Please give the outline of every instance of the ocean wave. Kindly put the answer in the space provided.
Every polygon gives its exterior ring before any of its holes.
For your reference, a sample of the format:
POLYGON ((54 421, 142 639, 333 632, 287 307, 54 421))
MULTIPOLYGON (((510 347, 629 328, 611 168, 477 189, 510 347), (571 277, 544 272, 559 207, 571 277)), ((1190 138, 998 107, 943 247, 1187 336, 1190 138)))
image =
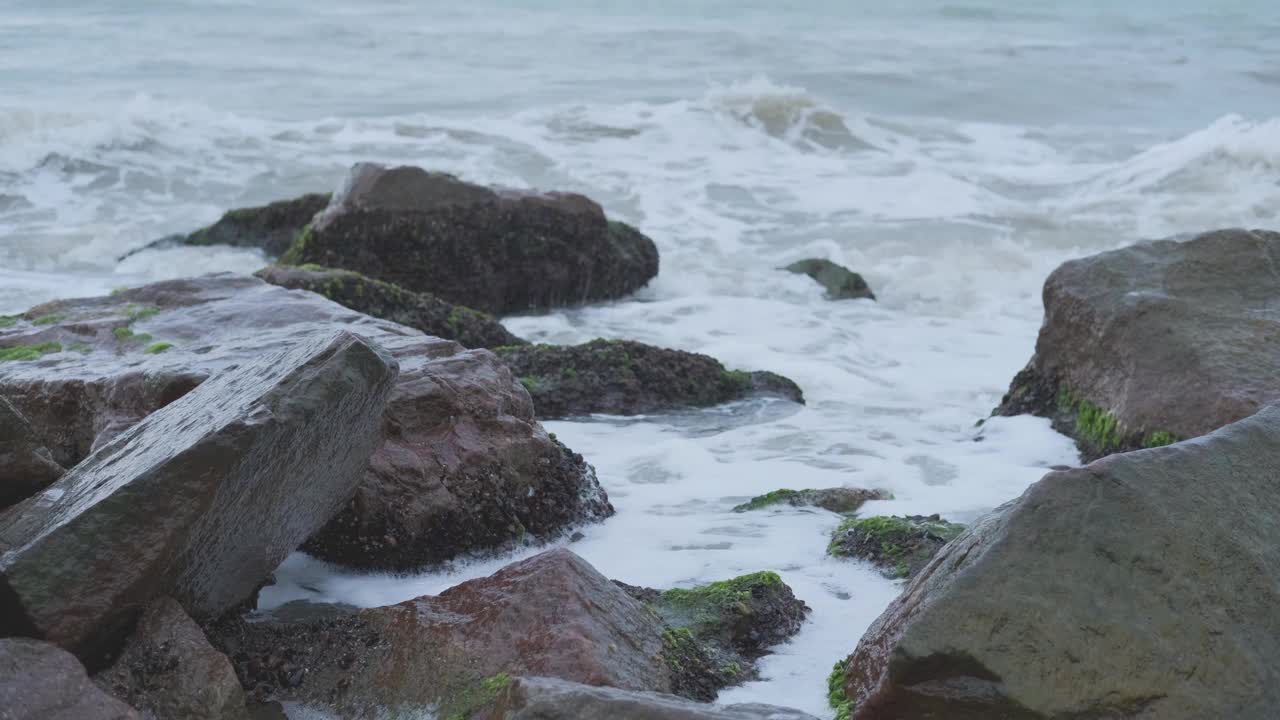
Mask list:
POLYGON ((854 135, 850 130, 843 116, 804 89, 779 85, 762 76, 758 76, 746 82, 715 88, 707 94, 706 101, 716 110, 724 112, 747 126, 761 130, 773 137, 793 142, 810 144, 829 149, 858 150, 874 149, 873 145, 854 135))

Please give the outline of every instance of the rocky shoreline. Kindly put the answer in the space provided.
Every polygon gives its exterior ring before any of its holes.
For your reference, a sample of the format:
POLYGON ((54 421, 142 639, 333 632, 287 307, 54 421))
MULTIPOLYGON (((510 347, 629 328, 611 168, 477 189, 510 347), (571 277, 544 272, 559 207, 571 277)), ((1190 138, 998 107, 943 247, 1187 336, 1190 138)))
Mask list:
MULTIPOLYGON (((357 164, 341 191, 230 212, 214 226, 160 243, 255 246, 276 260, 253 277, 215 274, 46 304, 0 321, 0 703, 7 718, 278 718, 296 704, 346 718, 425 712, 449 720, 643 718, 752 720, 809 718, 798 711, 759 705, 711 706, 720 690, 758 677, 757 661, 800 631, 810 610, 771 568, 693 588, 643 588, 607 578, 557 541, 616 512, 589 461, 545 431, 538 420, 595 414, 632 415, 710 406, 766 394, 803 404, 802 388, 771 371, 730 369, 708 356, 613 339, 563 347, 532 344, 506 330, 498 315, 612 300, 640 289, 659 272, 655 243, 581 195, 487 189, 438 172, 357 164), (284 557, 297 550, 356 571, 415 572, 454 560, 548 547, 489 576, 395 605, 362 609, 297 601, 259 613, 254 600, 284 557)), ((829 702, 838 718, 1267 718, 1280 665, 1273 629, 1277 442, 1274 267, 1280 233, 1229 230, 1152 243, 1065 263, 1045 283, 1045 320, 1034 356, 994 414, 1040 414, 1078 441, 1085 467, 1051 473, 1017 498, 965 527, 936 516, 883 517, 861 511, 884 493, 864 488, 780 489, 734 508, 742 514, 806 507, 847 517, 825 544, 835 561, 872 563, 904 590, 831 673, 829 702)), ((815 278, 834 300, 874 300, 860 275, 816 259, 786 268, 815 278)))

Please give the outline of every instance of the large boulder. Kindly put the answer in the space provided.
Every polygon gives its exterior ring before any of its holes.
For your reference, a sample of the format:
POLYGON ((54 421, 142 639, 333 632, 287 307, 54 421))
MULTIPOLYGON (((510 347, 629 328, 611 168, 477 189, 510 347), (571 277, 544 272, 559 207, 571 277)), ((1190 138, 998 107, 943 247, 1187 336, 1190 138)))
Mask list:
POLYGON ((111 667, 93 678, 100 687, 143 712, 146 718, 197 720, 250 720, 245 693, 228 658, 210 645, 202 630, 173 599, 164 596, 149 604, 120 654, 111 667))
POLYGON ((229 210, 214 224, 188 234, 166 237, 126 254, 122 259, 145 250, 186 245, 193 246, 223 245, 261 249, 268 256, 277 257, 287 251, 303 228, 309 224, 315 215, 326 208, 331 198, 330 193, 313 193, 291 199, 278 201, 262 206, 229 210))
POLYGON ((477 716, 480 720, 650 720, 818 720, 812 716, 793 709, 757 704, 742 704, 720 707, 694 702, 675 696, 589 686, 553 678, 537 677, 513 678, 498 692, 492 705, 477 716))
POLYGON ((32 495, 56 481, 65 471, 52 457, 50 453, 43 445, 26 419, 4 398, 0 396, 0 511, 32 495))
POLYGON ((538 417, 548 419, 587 415, 595 413, 630 415, 719 404, 755 395, 775 395, 803 404, 803 395, 799 387, 787 378, 768 372, 729 371, 718 361, 706 355, 655 347, 632 341, 598 339, 576 346, 524 345, 497 348, 496 352, 518 377, 532 397, 538 417))
POLYGON ((1050 473, 1021 496, 982 519, 946 547, 872 625, 844 667, 843 690, 855 718, 954 719, 1158 718, 1165 720, 1272 718, 1280 702, 1280 603, 1280 493, 1276 492, 1276 468, 1280 466, 1280 406, 1274 406, 1204 437, 1170 446, 1106 457, 1083 468, 1050 473))
POLYGON ((1052 273, 1044 285, 1045 318, 1031 363, 1016 377, 996 414, 1008 415, 1030 413, 1052 418, 1055 428, 1075 438, 1086 459, 1197 436, 1250 415, 1280 396, 1280 291, 1272 266, 1280 253, 1280 232, 1233 230, 1212 231, 1186 240, 1171 239, 1145 243, 1065 263, 1052 273))
POLYGON ((139 420, 199 385, 211 373, 341 327, 378 343, 398 361, 401 370, 382 420, 383 443, 373 456, 354 498, 307 548, 326 559, 361 568, 414 569, 466 552, 485 551, 556 536, 570 526, 606 517, 613 512, 588 463, 549 437, 536 421, 528 394, 494 355, 484 350, 465 351, 455 343, 429 337, 411 328, 359 314, 312 293, 287 290, 251 277, 219 275, 153 284, 100 298, 54 302, 34 309, 12 327, 0 331, 0 348, 57 347, 22 361, 0 363, 0 396, 8 397, 27 418, 58 461, 69 467, 139 420))
POLYGON ((409 167, 388 168, 363 162, 355 167, 326 210, 303 232, 281 261, 291 264, 310 264, 347 269, 418 292, 428 292, 450 302, 496 314, 564 306, 620 297, 640 288, 658 273, 658 254, 654 242, 626 224, 608 220, 599 205, 580 195, 495 189, 468 183, 450 175, 409 167))
POLYGON ((140 720, 139 714, 131 707, 103 692, 91 682, 84 668, 73 655, 51 644, 27 638, 0 638, 0 717, 4 720, 140 720))
POLYGON ((427 596, 393 606, 359 610, 291 604, 276 610, 273 618, 227 619, 210 630, 212 638, 232 659, 243 682, 259 699, 293 702, 324 708, 345 718, 370 717, 378 710, 398 716, 434 707, 438 717, 472 717, 516 674, 546 675, 590 685, 670 692, 682 686, 681 675, 697 671, 680 664, 684 649, 673 645, 670 631, 655 613, 568 550, 556 549, 508 566, 492 576, 462 583, 436 596, 427 596))
POLYGON ((148 601, 171 594, 196 618, 214 618, 249 597, 284 558, 324 524, 351 498, 380 436, 379 425, 397 372, 396 363, 382 350, 349 333, 330 331, 273 351, 262 349, 255 358, 216 373, 195 389, 106 443, 47 489, 0 515, 0 635, 24 635, 49 640, 79 655, 91 666, 113 649, 148 601))
POLYGON ((522 344, 526 342, 511 333, 490 315, 447 302, 427 293, 415 293, 385 282, 371 279, 350 271, 309 266, 273 266, 257 272, 256 276, 274 285, 318 293, 335 302, 359 312, 420 330, 429 335, 457 341, 466 348, 491 348, 522 344))

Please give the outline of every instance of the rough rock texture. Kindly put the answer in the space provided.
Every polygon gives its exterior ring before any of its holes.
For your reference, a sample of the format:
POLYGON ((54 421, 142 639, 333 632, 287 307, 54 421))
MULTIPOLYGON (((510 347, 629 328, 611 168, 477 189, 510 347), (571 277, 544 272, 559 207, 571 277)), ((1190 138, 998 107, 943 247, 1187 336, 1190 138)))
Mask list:
POLYGON ((221 275, 153 284, 107 297, 52 303, 30 311, 27 317, 60 319, 45 324, 24 320, 0 332, 0 348, 56 345, 59 350, 21 361, 0 363, 0 392, 25 414, 58 461, 69 467, 151 412, 190 391, 212 372, 341 326, 374 341, 394 355, 402 369, 382 420, 382 447, 376 451, 355 498, 308 548, 328 559, 359 567, 388 568, 420 567, 464 552, 489 550, 553 536, 572 525, 599 520, 613 512, 589 465, 547 436, 534 419, 529 395, 495 356, 484 350, 464 351, 455 343, 428 337, 411 328, 359 314, 311 293, 283 289, 250 277, 221 275))
POLYGON ((56 463, 27 421, 10 403, 0 396, 0 511, 34 494, 56 481, 66 471, 56 463))
POLYGON ((887 577, 894 578, 912 577, 925 567, 938 551, 962 532, 965 526, 944 521, 937 514, 930 516, 916 516, 896 517, 877 516, 859 519, 852 518, 842 523, 833 534, 828 549, 829 554, 836 557, 849 557, 867 560, 879 566, 887 577))
POLYGON ((626 415, 656 412, 680 408, 709 406, 743 398, 753 394, 771 394, 803 403, 803 393, 792 381, 772 373, 729 371, 718 361, 705 355, 660 348, 630 341, 598 339, 576 346, 530 345, 497 348, 497 353, 530 392, 538 417, 550 419, 599 413, 626 415))
POLYGON ((512 679, 498 696, 492 707, 477 717, 488 720, 818 720, 812 716, 787 708, 755 704, 742 704, 719 707, 693 702, 675 696, 588 686, 552 678, 524 677, 512 679))
POLYGON ((1276 469, 1280 464, 1280 407, 1272 405, 1255 416, 1200 438, 1161 448, 1109 456, 1083 468, 1051 473, 1016 499, 984 518, 945 548, 870 628, 847 664, 846 694, 858 706, 854 718, 1055 719, 1062 718, 1271 719, 1280 703, 1280 586, 1280 493, 1276 492, 1276 469))
POLYGON ((332 709, 345 718, 369 717, 372 708, 387 708, 393 715, 435 706, 441 718, 468 717, 486 705, 517 674, 547 675, 586 684, 668 692, 678 684, 667 654, 666 629, 659 617, 568 550, 556 549, 508 566, 490 577, 465 582, 442 593, 395 605, 358 611, 331 607, 328 614, 314 606, 285 605, 271 618, 255 622, 229 618, 211 630, 211 637, 232 659, 243 682, 259 699, 303 702, 332 709))
POLYGON ((565 306, 620 297, 643 286, 658 273, 658 255, 655 243, 628 225, 608 221, 598 204, 577 194, 497 190, 464 182, 455 177, 411 167, 388 168, 363 162, 355 166, 341 191, 307 231, 303 232, 282 260, 290 264, 308 263, 351 270, 419 292, 429 292, 449 302, 495 314, 565 306))
POLYGON ((356 311, 418 329, 429 335, 457 341, 466 348, 490 348, 522 344, 526 342, 511 333, 490 315, 446 302, 430 294, 410 292, 389 283, 371 279, 350 271, 307 266, 274 266, 258 272, 256 276, 274 285, 319 293, 331 300, 356 311))
POLYGON ((103 692, 90 681, 83 667, 71 654, 50 644, 26 638, 0 638, 0 717, 4 720, 141 720, 135 710, 103 692))
POLYGON ((695 681, 690 686, 676 689, 679 694, 699 700, 712 700, 719 688, 759 677, 755 661, 767 653, 769 647, 782 643, 798 632, 810 610, 775 573, 765 571, 691 588, 679 588, 662 591, 616 583, 631 595, 654 609, 669 627, 668 643, 677 647, 687 647, 695 650, 690 659, 700 668, 697 673, 683 678, 687 682, 695 681))
POLYGON ((793 273, 806 275, 813 279, 827 290, 827 297, 832 300, 855 299, 865 298, 874 300, 875 296, 861 275, 827 259, 806 259, 794 263, 783 269, 793 273))
POLYGON ((1014 380, 996 415, 1031 413, 1052 418, 1057 429, 1076 438, 1087 460, 1113 452, 1167 444, 1179 438, 1194 437, 1253 414, 1280 393, 1280 295, 1275 266, 1280 255, 1280 232, 1234 230, 1209 232, 1184 241, 1166 240, 1151 242, 1068 262, 1053 272, 1044 285, 1045 318, 1031 363, 1014 380))
POLYGON ((784 505, 794 507, 816 507, 837 513, 848 514, 856 512, 864 503, 874 500, 892 500, 892 495, 883 490, 872 490, 856 488, 838 487, 836 488, 796 490, 782 489, 754 497, 749 501, 734 507, 733 512, 746 512, 784 505))
POLYGON ((142 712, 144 718, 198 720, 249 720, 245 693, 228 658, 210 645, 203 632, 174 599, 165 597, 152 602, 143 613, 137 627, 127 641, 121 654, 111 667, 93 678, 100 687, 142 712))
POLYGON ((386 352, 349 333, 329 331, 278 351, 260 351, 257 359, 220 371, 182 398, 157 411, 94 452, 47 489, 0 515, 0 635, 27 635, 49 640, 77 654, 93 667, 125 633, 149 600, 171 594, 196 618, 214 617, 246 599, 286 556, 333 516, 350 499, 379 437, 379 423, 398 369, 386 352))

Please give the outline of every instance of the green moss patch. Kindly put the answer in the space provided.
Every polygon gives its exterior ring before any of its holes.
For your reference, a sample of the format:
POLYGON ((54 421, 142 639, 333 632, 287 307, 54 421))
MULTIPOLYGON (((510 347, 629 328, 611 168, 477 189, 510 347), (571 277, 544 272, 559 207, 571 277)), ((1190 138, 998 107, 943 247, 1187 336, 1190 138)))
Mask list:
POLYGON ((63 348, 59 342, 48 342, 43 344, 33 345, 24 345, 0 349, 0 361, 26 361, 38 359, 44 355, 61 352, 63 348))
POLYGON ((152 341, 152 336, 145 333, 137 333, 129 327, 118 327, 113 332, 116 338, 123 342, 146 343, 152 341))
POLYGON ((161 354, 174 347, 172 343, 164 342, 157 342, 147 347, 144 352, 148 354, 161 354))
POLYGON ((788 489, 780 489, 752 498, 749 502, 734 506, 733 511, 738 513, 757 510, 776 505, 790 502, 801 495, 800 491, 788 489))
POLYGON ((903 517, 875 516, 861 519, 852 518, 843 522, 833 534, 828 547, 828 554, 837 557, 849 557, 868 560, 881 567, 885 575, 892 578, 904 578, 912 576, 920 569, 948 542, 952 540, 964 530, 964 525, 946 522, 936 515, 903 517))
POLYGON ((305 256, 306 246, 313 236, 314 232, 312 225, 308 224, 299 231, 290 247, 279 259, 279 263, 283 265, 300 265, 305 256))
POLYGON ((0 316, 0 328, 6 328, 11 327, 15 325, 19 319, 17 316, 0 316))
POLYGON ((847 673, 847 658, 836 663, 827 680, 828 693, 827 697, 829 706, 835 711, 835 720, 849 720, 856 705, 847 696, 845 685, 847 673))
POLYGON ((509 673, 500 673, 483 680, 470 688, 462 692, 449 703, 449 711, 444 717, 448 720, 467 720, 482 711, 492 706, 499 696, 509 687, 513 680, 509 673))
POLYGON ((66 318, 66 315, 62 314, 48 314, 35 319, 32 321, 34 325, 51 325, 60 322, 66 318))
POLYGON ((737 611, 742 606, 750 602, 755 588, 763 586, 774 587, 782 585, 782 580, 775 572, 763 571, 688 589, 680 588, 668 590, 662 594, 663 601, 671 606, 692 612, 696 616, 707 616, 718 620, 727 612, 737 611))
POLYGON ((1072 429, 1074 437, 1081 443, 1087 455, 1098 456, 1142 448, 1160 447, 1178 442, 1179 438, 1173 434, 1162 430, 1146 432, 1130 430, 1122 425, 1114 414, 1086 399, 1080 397, 1065 385, 1059 389, 1057 400, 1059 410, 1073 417, 1072 429))
POLYGON ((136 306, 130 305, 125 310, 125 314, 130 322, 142 320, 152 317, 160 313, 160 309, 156 307, 136 306))

